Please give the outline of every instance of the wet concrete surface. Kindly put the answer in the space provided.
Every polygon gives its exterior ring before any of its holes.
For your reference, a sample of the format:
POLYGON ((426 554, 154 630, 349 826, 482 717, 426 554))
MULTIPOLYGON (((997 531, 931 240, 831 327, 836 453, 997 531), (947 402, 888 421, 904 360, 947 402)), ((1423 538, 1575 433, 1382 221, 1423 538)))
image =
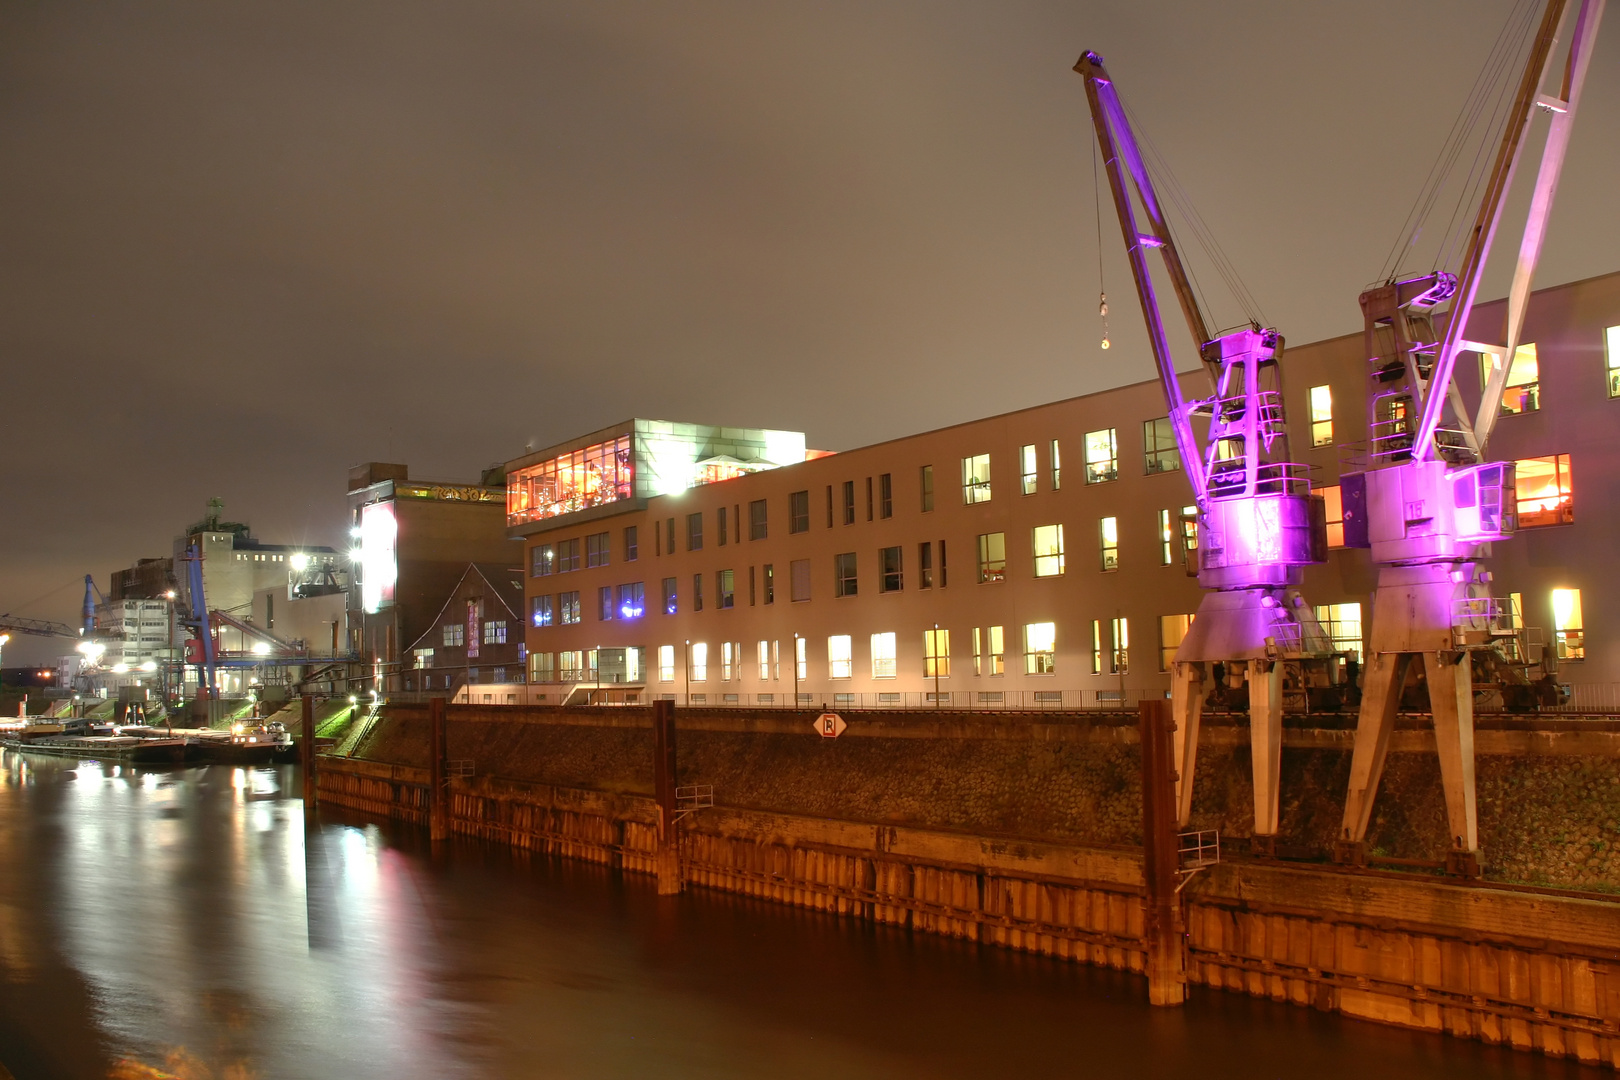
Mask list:
POLYGON ((4 753, 0 758, 0 1062, 19 1079, 176 1076, 191 1080, 295 1078, 754 1078, 1004 1077, 1399 1078, 1612 1077, 1610 1072, 1200 989, 1181 1010, 1151 1010, 1140 978, 698 890, 660 900, 650 879, 459 840, 431 851, 422 832, 327 809, 306 824, 295 767, 138 768, 4 753))

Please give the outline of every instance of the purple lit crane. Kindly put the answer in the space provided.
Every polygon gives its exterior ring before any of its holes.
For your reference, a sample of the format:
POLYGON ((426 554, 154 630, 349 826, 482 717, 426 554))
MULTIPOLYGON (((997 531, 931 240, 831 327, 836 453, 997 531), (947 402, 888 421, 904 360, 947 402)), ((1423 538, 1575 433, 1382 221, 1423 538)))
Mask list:
POLYGON ((1412 664, 1421 662, 1427 683, 1453 849, 1449 862, 1456 872, 1478 873, 1478 846, 1473 747, 1473 673, 1515 629, 1511 602, 1490 596, 1491 575, 1480 562, 1492 542, 1506 540, 1515 532, 1515 464, 1488 461, 1485 454, 1515 353, 1532 280, 1604 1, 1581 0, 1574 20, 1561 88, 1556 94, 1539 91, 1554 60, 1554 45, 1568 6, 1564 0, 1549 0, 1538 27, 1457 274, 1441 271, 1388 281, 1361 294, 1369 368, 1367 461, 1365 471, 1342 476, 1346 545, 1369 548, 1379 571, 1366 673, 1338 858, 1354 863, 1365 859, 1364 843, 1401 693, 1412 664), (1534 109, 1553 114, 1509 296, 1504 346, 1465 341, 1481 279, 1534 109), (1477 415, 1470 420, 1454 375, 1459 352, 1476 351, 1492 359, 1477 415), (1436 318, 1448 302, 1442 336, 1436 318))
POLYGON ((1329 640, 1299 590, 1305 566, 1327 561, 1325 509, 1322 497, 1312 493, 1305 465, 1291 461, 1281 385, 1282 336, 1257 324, 1212 338, 1178 255, 1157 190, 1114 85, 1097 53, 1087 52, 1074 67, 1082 76, 1180 457, 1193 490, 1197 513, 1197 577, 1207 592, 1172 664, 1179 817, 1183 827, 1189 819, 1201 709, 1217 667, 1230 686, 1248 685, 1254 782, 1255 850, 1273 850, 1278 823, 1282 715, 1285 683, 1295 689, 1337 682, 1339 669, 1329 640), (1156 299, 1148 258, 1149 251, 1158 251, 1210 381, 1210 397, 1186 400, 1156 299), (1208 418, 1202 444, 1192 420, 1208 418))

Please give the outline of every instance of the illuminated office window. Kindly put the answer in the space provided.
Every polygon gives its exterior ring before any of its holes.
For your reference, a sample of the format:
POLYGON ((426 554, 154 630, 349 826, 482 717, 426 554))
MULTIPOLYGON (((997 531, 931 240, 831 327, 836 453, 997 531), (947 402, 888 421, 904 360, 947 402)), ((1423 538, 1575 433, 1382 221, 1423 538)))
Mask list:
POLYGON ((549 595, 531 597, 531 622, 536 628, 553 625, 554 615, 554 598, 549 595))
POLYGON ((896 634, 893 632, 873 633, 870 638, 872 673, 873 679, 887 679, 894 678, 897 672, 896 649, 896 634))
POLYGON ((556 681, 556 654, 548 652, 529 653, 530 667, 530 681, 536 683, 556 681))
POLYGON ((1178 614, 1159 616, 1159 629, 1160 645, 1159 668, 1160 672, 1169 672, 1176 652, 1189 630, 1194 618, 1193 614, 1178 614))
POLYGON ((1100 620, 1093 620, 1091 624, 1091 674, 1098 675, 1103 674, 1103 659, 1102 626, 1100 620))
POLYGON ((1620 398, 1620 325, 1608 327, 1605 331, 1606 379, 1609 398, 1620 398))
POLYGON ((1182 506, 1180 515, 1183 549, 1189 560, 1199 547, 1197 507, 1192 505, 1182 506))
POLYGON ((990 454, 981 454, 962 458, 962 469, 963 504, 972 504, 991 501, 990 454))
POLYGON ((1027 624, 1023 627, 1026 674, 1053 674, 1055 670, 1055 624, 1051 622, 1027 624))
POLYGON ((1118 476, 1118 462, 1116 429, 1111 428, 1085 433, 1084 440, 1086 483, 1096 483, 1116 480, 1118 476))
POLYGON ((1341 548, 1345 546, 1345 538, 1342 501, 1342 488, 1338 484, 1314 489, 1324 498, 1327 541, 1329 548, 1341 548))
POLYGON ((1315 607, 1315 614, 1334 650, 1345 652, 1353 659, 1359 657, 1363 650, 1363 633, 1361 603, 1319 605, 1315 607))
POLYGON ((1181 463, 1170 418, 1167 416, 1143 421, 1144 470, 1148 475, 1179 470, 1181 463))
POLYGON ((1062 576, 1065 567, 1064 560, 1063 526, 1060 524, 1036 526, 1032 531, 1034 566, 1034 576, 1040 577, 1062 576))
POLYGON ((690 680, 697 682, 707 681, 707 644, 703 642, 692 642, 689 647, 690 680))
POLYGON ((1174 530, 1172 524, 1171 511, 1162 508, 1158 513, 1158 529, 1160 544, 1160 559, 1161 565, 1170 565, 1173 561, 1173 550, 1174 530))
POLYGON ((807 639, 800 637, 795 639, 795 667, 797 680, 802 681, 808 679, 807 646, 807 639))
POLYGON ((1573 493, 1569 454, 1560 454, 1543 457, 1520 459, 1515 463, 1516 507, 1518 526, 1523 528, 1569 524, 1573 522, 1573 493))
POLYGON ((1099 524, 1100 558, 1100 569, 1106 572, 1118 570, 1118 555, 1119 539, 1117 517, 1101 517, 1099 524))
POLYGON ((771 660, 770 641, 760 639, 757 643, 757 653, 758 675, 760 680, 765 681, 771 679, 771 660))
POLYGON ((1001 626, 991 626, 986 629, 986 639, 985 674, 992 677, 1005 675, 1005 628, 1001 626))
MULTIPOLYGON (((1510 415, 1537 410, 1539 406, 1539 367, 1537 347, 1533 342, 1517 346, 1507 378, 1498 415, 1510 415)), ((1481 353, 1480 357, 1481 365, 1481 386, 1485 384, 1500 361, 1495 354, 1481 353)))
POLYGON ((842 679, 852 678, 853 672, 852 649, 852 638, 848 635, 833 635, 828 638, 828 665, 829 678, 842 679))
POLYGON ((1006 566, 1004 533, 981 534, 978 538, 978 579, 979 583, 999 582, 1004 580, 1006 566))
POLYGON ((1112 656, 1112 674, 1127 674, 1129 667, 1129 645, 1128 622, 1126 618, 1120 617, 1112 620, 1113 651, 1112 656))
POLYGON ((1583 619, 1580 590, 1560 588, 1552 590, 1551 596, 1554 620, 1556 654, 1559 660, 1584 660, 1584 640, 1583 619))
POLYGON ((1037 490, 1037 449, 1035 444, 1022 445, 1020 450, 1021 474, 1021 492, 1025 495, 1034 494, 1037 490))
POLYGON ((658 679, 662 682, 673 682, 675 678, 675 650, 673 645, 661 645, 658 649, 658 679))
POLYGON ((559 594, 558 600, 559 610, 559 623, 565 625, 576 624, 582 622, 581 595, 578 590, 559 594))
POLYGON ((724 642, 721 646, 721 681, 730 681, 740 676, 740 648, 735 648, 733 642, 724 642))
POLYGON ((931 629, 923 631, 924 641, 924 677, 931 679, 937 677, 943 678, 950 676, 950 633, 948 629, 931 629))
POLYGON ((1334 436, 1333 425, 1332 391, 1329 385, 1312 386, 1308 393, 1311 439, 1312 448, 1332 445, 1334 436))

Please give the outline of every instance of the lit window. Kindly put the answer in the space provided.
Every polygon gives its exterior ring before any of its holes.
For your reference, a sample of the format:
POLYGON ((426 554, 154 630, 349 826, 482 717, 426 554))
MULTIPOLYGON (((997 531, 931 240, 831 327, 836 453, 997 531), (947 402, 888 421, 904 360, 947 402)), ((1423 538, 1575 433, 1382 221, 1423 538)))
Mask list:
POLYGON ((767 606, 774 604, 774 564, 763 564, 762 570, 763 602, 767 606))
POLYGON ((661 588, 662 592, 663 610, 666 615, 676 615, 678 611, 677 579, 673 577, 662 578, 661 588))
POLYGON ((807 639, 802 637, 795 637, 795 660, 796 680, 803 681, 808 678, 807 645, 807 639))
POLYGON ((558 653, 558 680, 562 682, 580 682, 586 680, 586 653, 576 650, 568 650, 558 653))
POLYGON ((789 531, 796 534, 807 531, 809 527, 809 513, 808 490, 791 492, 789 497, 790 511, 789 531))
POLYGON ((880 548, 880 592, 890 592, 901 591, 903 584, 902 548, 898 546, 880 548))
POLYGON ((734 607, 734 570, 727 569, 716 572, 716 585, 717 607, 721 609, 729 609, 734 607))
POLYGON ((1312 448, 1332 445, 1334 436, 1333 429, 1332 394, 1330 385, 1312 386, 1308 394, 1308 400, 1310 419, 1311 442, 1312 448))
POLYGON ((1055 670, 1055 624, 1051 622, 1044 622, 1024 625, 1024 635, 1026 674, 1053 674, 1055 670))
POLYGON ((1116 429, 1110 428, 1086 433, 1084 437, 1086 483, 1096 483, 1116 480, 1118 476, 1117 442, 1116 429))
POLYGON ((924 640, 924 675, 927 679, 950 677, 950 630, 931 629, 923 632, 924 640))
POLYGON ((1099 525, 1100 555, 1100 569, 1106 572, 1118 570, 1118 553, 1119 541, 1117 517, 1101 517, 1099 525))
POLYGON ((549 595, 531 597, 531 621, 534 626, 541 627, 552 625, 554 617, 554 598, 549 595))
POLYGON ((559 622, 564 625, 581 623, 581 614, 580 593, 575 591, 558 594, 559 622))
POLYGON ((1551 591, 1554 620, 1556 654, 1559 660, 1584 660, 1584 639, 1583 620, 1580 590, 1559 588, 1551 591))
POLYGON ((1198 550, 1199 541, 1198 532, 1198 517, 1196 505, 1182 506, 1180 515, 1183 549, 1190 562, 1192 554, 1198 550))
POLYGON ((1021 490, 1024 495, 1034 494, 1037 490, 1037 456, 1035 444, 1022 445, 1020 450, 1021 472, 1021 490))
POLYGON ((1103 673, 1102 658, 1102 636, 1101 621, 1093 620, 1091 626, 1092 643, 1091 650, 1091 674, 1098 675, 1103 673))
POLYGON ((1181 462, 1170 418, 1166 416, 1143 422, 1144 469, 1147 474, 1153 474, 1180 470, 1181 462))
POLYGON ((1607 327, 1605 332, 1606 376, 1609 398, 1620 398, 1620 326, 1607 327))
POLYGON ((580 567, 580 542, 578 538, 561 541, 557 544, 557 568, 558 573, 577 571, 580 567))
POLYGON ((871 634, 872 678, 895 678, 897 669, 896 656, 896 635, 892 632, 871 634))
POLYGON ((1059 524, 1038 526, 1032 530, 1034 565, 1034 576, 1039 577, 1061 576, 1064 572, 1064 555, 1063 526, 1059 524))
POLYGON ((707 644, 703 642, 694 642, 689 645, 690 669, 690 680, 696 682, 706 681, 707 675, 707 644))
POLYGON ((986 646, 984 657, 984 674, 993 677, 1005 675, 1005 628, 1001 626, 991 626, 986 628, 985 640, 986 646))
POLYGON ((535 683, 550 682, 554 681, 556 677, 556 654, 548 652, 529 654, 530 681, 535 683))
POLYGON ((731 681, 734 677, 734 673, 740 664, 740 656, 736 655, 741 650, 734 650, 733 642, 723 642, 721 648, 721 681, 731 681))
POLYGON ((493 620, 483 623, 482 637, 484 644, 505 644, 507 640, 507 623, 503 620, 493 620))
POLYGON ((1004 581, 1006 564, 1005 553, 1005 540, 1003 532, 978 535, 978 579, 980 583, 999 582, 1004 581))
POLYGON ((991 498, 990 457, 989 453, 962 458, 963 503, 968 504, 988 502, 991 498))
POLYGON ((833 635, 828 638, 828 652, 829 678, 852 678, 853 672, 851 636, 847 635, 833 635))
POLYGON ((1521 528, 1569 524, 1573 522, 1573 496, 1569 454, 1561 454, 1543 457, 1520 459, 1515 463, 1516 509, 1518 524, 1521 528))
POLYGON ((1315 607, 1315 614, 1326 636, 1330 639, 1334 651, 1347 653, 1352 660, 1358 658, 1362 652, 1362 619, 1360 603, 1319 605, 1315 607))
POLYGON ((444 646, 460 646, 464 644, 464 635, 465 627, 459 623, 454 623, 443 626, 442 631, 442 642, 444 646))
POLYGON ((658 649, 658 679, 662 682, 673 682, 675 678, 675 651, 673 645, 661 645, 658 649))
POLYGON ((552 544, 540 544, 531 549, 531 576, 546 576, 552 574, 555 568, 555 553, 552 544))
POLYGON ((1315 489, 1323 497, 1325 506, 1327 544, 1329 548, 1343 548, 1345 544, 1342 499, 1342 488, 1338 484, 1315 489))
POLYGON ((414 667, 417 669, 425 669, 432 666, 435 650, 431 648, 413 650, 414 660, 414 667))
POLYGON ((608 565, 609 559, 609 532, 586 535, 586 566, 592 568, 608 565))
POLYGON ((840 553, 835 556, 835 597, 857 596, 858 588, 855 553, 840 553))
POLYGON ((802 602, 811 600, 811 573, 809 560, 792 560, 790 564, 790 574, 791 602, 802 602))
POLYGON ((931 465, 920 466, 920 496, 922 512, 931 512, 934 507, 933 470, 931 465))
POLYGON ((771 660, 770 641, 760 639, 757 643, 758 678, 763 681, 771 679, 771 660))
POLYGON ((619 619, 634 619, 642 617, 645 609, 644 596, 644 583, 638 582, 618 586, 618 597, 617 604, 619 619))
POLYGON ((1173 560, 1173 546, 1174 532, 1171 519, 1171 511, 1162 508, 1158 513, 1158 529, 1160 545, 1160 559, 1161 565, 1170 565, 1173 560))
POLYGON ((1159 616, 1160 652, 1159 669, 1162 673, 1169 671, 1177 650, 1191 626, 1194 616, 1189 614, 1159 616))
MULTIPOLYGON (((1528 343, 1517 347, 1505 384, 1498 415, 1509 415, 1539 410, 1539 365, 1536 344, 1528 343)), ((1502 360, 1494 354, 1483 353, 1480 355, 1482 387, 1502 360)))
POLYGON ((1125 617, 1112 619, 1113 648, 1112 659, 1112 674, 1127 674, 1129 657, 1128 621, 1125 617))
POLYGON ((614 440, 587 447, 513 472, 507 479, 507 519, 510 526, 589 508, 632 497, 634 484, 631 436, 625 435, 614 440))

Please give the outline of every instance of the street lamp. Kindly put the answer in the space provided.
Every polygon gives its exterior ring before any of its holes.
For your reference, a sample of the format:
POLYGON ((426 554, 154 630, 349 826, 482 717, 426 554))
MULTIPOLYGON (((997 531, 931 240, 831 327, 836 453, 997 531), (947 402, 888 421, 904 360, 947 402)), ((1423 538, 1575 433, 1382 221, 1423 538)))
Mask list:
MULTIPOLYGON (((10 641, 10 635, 7 633, 0 633, 0 655, 3 655, 3 648, 6 642, 10 641)), ((0 687, 3 687, 3 663, 0 663, 0 687)))

